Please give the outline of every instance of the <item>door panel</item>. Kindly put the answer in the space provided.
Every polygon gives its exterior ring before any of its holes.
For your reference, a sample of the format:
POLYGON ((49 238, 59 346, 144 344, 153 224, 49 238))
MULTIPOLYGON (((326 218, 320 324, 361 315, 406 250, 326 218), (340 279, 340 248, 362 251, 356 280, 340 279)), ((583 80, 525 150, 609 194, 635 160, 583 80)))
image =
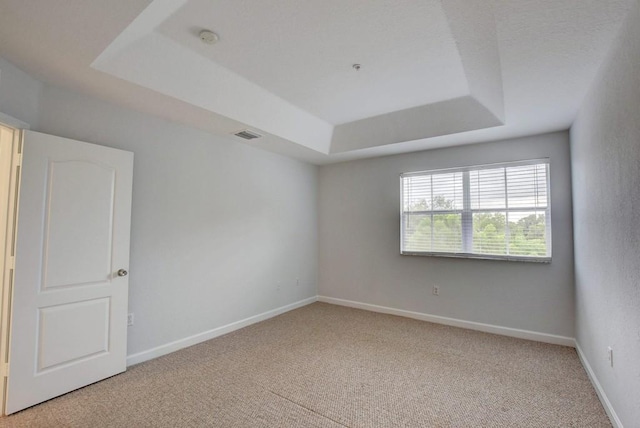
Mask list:
POLYGON ((128 269, 133 153, 33 132, 25 131, 19 203, 7 397, 7 413, 11 413, 121 372, 126 368, 126 322, 128 291, 128 276, 117 276, 118 269, 128 269))
POLYGON ((38 369, 35 374, 55 368, 63 364, 75 363, 84 358, 96 356, 109 351, 108 345, 109 333, 109 320, 110 298, 105 298, 91 300, 53 306, 39 309, 39 331, 37 348, 38 362, 38 369), (77 323, 81 319, 83 323, 77 323))
POLYGON ((70 162, 50 162, 48 180, 45 186, 49 189, 45 215, 44 258, 46 262, 43 283, 44 290, 56 287, 75 286, 104 281, 108 279, 112 270, 111 261, 114 201, 115 187, 115 169, 83 161, 70 162), (82 241, 68 239, 72 235, 84 236, 82 241), (76 182, 83 183, 81 187, 75 186, 76 182))

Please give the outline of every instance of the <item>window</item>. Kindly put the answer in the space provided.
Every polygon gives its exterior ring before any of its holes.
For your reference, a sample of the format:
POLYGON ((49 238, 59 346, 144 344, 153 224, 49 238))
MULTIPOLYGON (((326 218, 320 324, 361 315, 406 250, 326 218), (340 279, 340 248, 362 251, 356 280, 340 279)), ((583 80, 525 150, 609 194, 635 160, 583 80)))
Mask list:
POLYGON ((443 170, 405 173, 401 175, 401 253, 409 255, 441 255, 445 256, 536 261, 549 262, 551 258, 551 234, 549 178, 549 160, 545 159, 443 170))

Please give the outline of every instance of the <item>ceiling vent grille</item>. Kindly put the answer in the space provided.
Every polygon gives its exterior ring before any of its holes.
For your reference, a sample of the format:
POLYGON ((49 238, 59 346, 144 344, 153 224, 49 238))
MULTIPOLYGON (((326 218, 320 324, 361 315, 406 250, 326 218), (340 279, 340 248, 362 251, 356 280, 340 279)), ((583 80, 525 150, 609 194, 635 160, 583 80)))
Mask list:
POLYGON ((251 131, 247 130, 243 130, 233 134, 236 136, 247 140, 250 140, 262 137, 261 136, 261 135, 251 131))

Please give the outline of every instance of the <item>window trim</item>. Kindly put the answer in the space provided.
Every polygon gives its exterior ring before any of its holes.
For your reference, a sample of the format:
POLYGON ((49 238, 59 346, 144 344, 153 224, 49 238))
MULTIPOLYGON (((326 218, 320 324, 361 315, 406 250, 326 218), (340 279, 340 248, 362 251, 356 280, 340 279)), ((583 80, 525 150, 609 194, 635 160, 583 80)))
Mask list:
POLYGON ((527 262, 549 264, 552 260, 551 199, 551 191, 550 187, 551 177, 551 163, 549 157, 532 159, 456 167, 401 173, 399 177, 400 187, 400 254, 406 256, 418 256, 510 261, 517 262, 527 262), (511 208, 489 209, 471 209, 470 185, 469 180, 469 172, 490 169, 531 165, 546 164, 547 203, 545 214, 546 221, 545 228, 547 251, 548 256, 542 257, 514 255, 481 254, 472 252, 469 247, 473 245, 473 223, 470 219, 474 213, 489 212, 504 212, 531 211, 531 208, 511 208), (429 210, 430 214, 435 212, 439 214, 456 213, 461 213, 462 243, 463 251, 458 253, 444 252, 420 252, 403 250, 404 244, 403 224, 404 220, 404 187, 403 179, 407 177, 426 175, 463 172, 463 208, 458 210, 429 210))

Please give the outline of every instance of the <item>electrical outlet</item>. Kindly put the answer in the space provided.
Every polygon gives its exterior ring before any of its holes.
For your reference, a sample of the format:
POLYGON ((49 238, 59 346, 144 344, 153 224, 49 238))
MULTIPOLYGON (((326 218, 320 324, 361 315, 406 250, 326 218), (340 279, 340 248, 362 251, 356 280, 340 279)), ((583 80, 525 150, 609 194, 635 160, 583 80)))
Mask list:
POLYGON ((610 345, 607 349, 607 354, 608 360, 610 364, 611 367, 613 367, 613 351, 611 346, 610 345))
POLYGON ((299 278, 296 278, 296 287, 299 287, 300 283, 300 282, 299 278))
POLYGON ((127 318, 127 326, 133 326, 134 324, 134 313, 128 313, 127 318))
POLYGON ((439 296, 439 287, 440 286, 434 285, 432 290, 432 294, 438 296, 439 296))

